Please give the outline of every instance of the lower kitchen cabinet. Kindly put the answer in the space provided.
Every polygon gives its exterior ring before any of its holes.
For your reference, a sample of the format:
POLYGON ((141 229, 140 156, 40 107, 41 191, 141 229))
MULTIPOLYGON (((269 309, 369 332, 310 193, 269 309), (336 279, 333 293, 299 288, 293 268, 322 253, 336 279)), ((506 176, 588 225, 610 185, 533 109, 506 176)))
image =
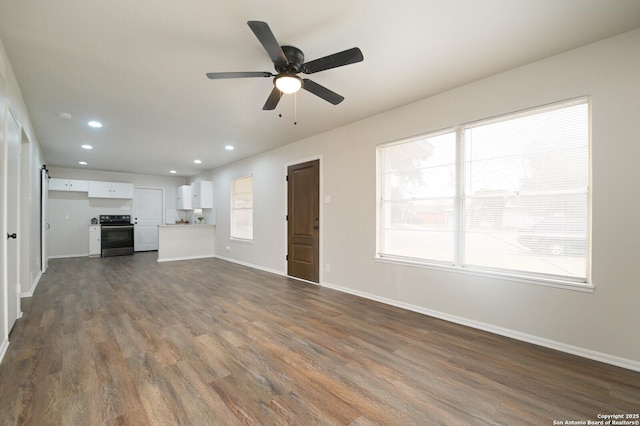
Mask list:
POLYGON ((89 256, 101 256, 101 225, 89 225, 89 256))

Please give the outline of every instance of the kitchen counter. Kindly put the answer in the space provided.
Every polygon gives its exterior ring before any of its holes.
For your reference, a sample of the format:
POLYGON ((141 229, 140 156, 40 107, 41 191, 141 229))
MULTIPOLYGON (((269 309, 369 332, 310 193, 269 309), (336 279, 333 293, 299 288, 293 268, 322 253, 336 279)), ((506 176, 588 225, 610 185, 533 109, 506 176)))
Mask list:
POLYGON ((159 238, 158 257, 157 261, 161 262, 194 259, 214 257, 214 245, 215 225, 171 224, 169 225, 158 225, 158 234, 159 238))

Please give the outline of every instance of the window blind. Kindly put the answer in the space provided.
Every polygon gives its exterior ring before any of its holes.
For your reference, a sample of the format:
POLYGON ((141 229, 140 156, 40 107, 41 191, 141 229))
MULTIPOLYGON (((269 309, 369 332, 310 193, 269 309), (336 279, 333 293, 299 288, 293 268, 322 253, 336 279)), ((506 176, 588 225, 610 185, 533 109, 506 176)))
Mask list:
POLYGON ((583 283, 588 280, 590 143, 589 104, 586 98, 460 126, 450 131, 426 135, 379 146, 379 171, 378 256, 391 259, 459 266, 472 269, 511 273, 534 277, 550 277, 583 283))
POLYGON ((238 239, 249 240, 253 240, 253 177, 249 176, 236 179, 232 181, 231 196, 231 238, 238 239))

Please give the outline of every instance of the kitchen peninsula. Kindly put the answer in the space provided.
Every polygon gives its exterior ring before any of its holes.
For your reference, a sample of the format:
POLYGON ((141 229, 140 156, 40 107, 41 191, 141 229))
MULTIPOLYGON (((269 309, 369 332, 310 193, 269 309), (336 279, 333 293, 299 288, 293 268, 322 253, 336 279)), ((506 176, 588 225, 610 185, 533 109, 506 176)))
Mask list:
POLYGON ((214 257, 214 235, 215 225, 177 224, 175 225, 159 225, 158 232, 159 242, 157 262, 163 262, 214 257))

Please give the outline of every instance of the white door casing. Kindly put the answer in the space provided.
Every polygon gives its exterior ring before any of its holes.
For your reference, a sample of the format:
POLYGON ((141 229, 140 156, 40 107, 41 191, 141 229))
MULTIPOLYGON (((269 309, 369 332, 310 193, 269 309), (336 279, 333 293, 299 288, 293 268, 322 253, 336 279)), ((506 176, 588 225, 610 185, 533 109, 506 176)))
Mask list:
POLYGON ((0 72, 0 238, 0 341, 0 361, 2 358, 8 345, 8 336, 9 330, 7 325, 8 321, 7 290, 7 258, 6 254, 7 248, 7 241, 6 236, 7 232, 6 209, 7 177, 7 152, 6 154, 7 147, 5 134, 6 122, 6 101, 4 80, 0 72))
POLYGON ((134 229, 134 251, 145 251, 158 250, 158 225, 162 225, 163 201, 163 189, 145 188, 135 188, 134 193, 133 209, 134 229))
POLYGON ((31 165, 32 152, 30 148, 30 141, 24 129, 22 127, 20 141, 20 189, 19 193, 20 213, 20 228, 18 232, 20 238, 19 242, 20 250, 20 265, 19 280, 21 285, 20 292, 20 297, 23 298, 29 294, 33 295, 32 283, 33 281, 30 268, 31 260, 30 254, 33 241, 33 235, 31 230, 32 220, 32 204, 33 196, 32 192, 33 188, 32 179, 33 171, 31 165))
POLYGON ((21 129, 10 110, 7 115, 6 128, 7 160, 6 201, 6 227, 7 231, 6 242, 6 262, 8 320, 7 325, 9 332, 17 319, 21 317, 20 302, 20 281, 19 277, 20 265, 20 214, 20 145, 21 129))
POLYGON ((41 194, 40 229, 41 243, 40 252, 41 272, 45 274, 48 267, 48 232, 49 228, 48 217, 48 196, 49 180, 48 171, 43 164, 41 171, 41 194))

